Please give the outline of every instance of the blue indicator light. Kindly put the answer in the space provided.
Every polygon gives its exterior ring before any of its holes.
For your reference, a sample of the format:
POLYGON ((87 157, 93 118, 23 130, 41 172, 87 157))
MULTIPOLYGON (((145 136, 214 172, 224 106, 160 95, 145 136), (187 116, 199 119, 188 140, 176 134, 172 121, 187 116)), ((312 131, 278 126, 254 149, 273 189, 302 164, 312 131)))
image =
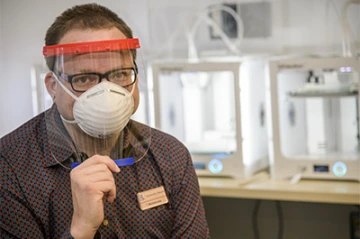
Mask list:
POLYGON ((344 176, 347 172, 347 168, 345 164, 342 162, 337 162, 333 165, 332 169, 335 176, 340 177, 344 176))
POLYGON ((220 173, 223 169, 223 165, 221 161, 217 159, 213 159, 209 162, 208 167, 210 171, 211 172, 215 174, 216 174, 220 173))

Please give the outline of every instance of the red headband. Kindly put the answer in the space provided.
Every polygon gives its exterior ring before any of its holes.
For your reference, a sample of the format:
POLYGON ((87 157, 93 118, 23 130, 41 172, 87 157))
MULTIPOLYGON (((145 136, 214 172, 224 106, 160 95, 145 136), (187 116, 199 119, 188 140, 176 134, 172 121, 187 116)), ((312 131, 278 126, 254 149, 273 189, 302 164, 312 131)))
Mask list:
POLYGON ((43 55, 47 57, 48 56, 52 56, 68 54, 81 54, 93 52, 103 52, 121 50, 128 50, 133 49, 140 48, 140 46, 138 38, 129 38, 127 39, 114 40, 110 40, 91 42, 85 42, 65 44, 61 44, 46 46, 43 47, 43 55))

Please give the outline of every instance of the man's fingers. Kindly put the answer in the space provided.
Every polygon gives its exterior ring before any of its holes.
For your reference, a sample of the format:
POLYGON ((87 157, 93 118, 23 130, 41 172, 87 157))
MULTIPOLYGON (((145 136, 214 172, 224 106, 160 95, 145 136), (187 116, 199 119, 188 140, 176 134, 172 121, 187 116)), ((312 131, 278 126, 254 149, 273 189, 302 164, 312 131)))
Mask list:
POLYGON ((95 164, 82 168, 80 169, 82 170, 76 171, 74 172, 83 176, 90 175, 92 175, 100 173, 108 175, 112 175, 113 172, 109 169, 107 165, 103 164, 95 164))
POLYGON ((114 186, 112 190, 109 191, 105 194, 106 196, 107 201, 111 203, 114 202, 114 201, 116 197, 116 187, 114 186))
POLYGON ((116 187, 114 183, 110 184, 108 183, 110 182, 98 182, 96 186, 101 188, 105 199, 109 202, 113 202, 115 200, 116 196, 116 187))

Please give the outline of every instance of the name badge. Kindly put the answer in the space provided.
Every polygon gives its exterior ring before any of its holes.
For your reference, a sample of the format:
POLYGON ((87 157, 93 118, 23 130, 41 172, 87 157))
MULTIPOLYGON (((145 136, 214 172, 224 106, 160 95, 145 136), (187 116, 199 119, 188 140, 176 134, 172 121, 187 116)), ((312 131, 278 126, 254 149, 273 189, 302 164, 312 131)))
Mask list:
POLYGON ((167 197, 163 186, 161 186, 156 188, 141 192, 137 194, 138 201, 140 206, 141 210, 146 210, 152 208, 168 203, 168 199, 167 197))

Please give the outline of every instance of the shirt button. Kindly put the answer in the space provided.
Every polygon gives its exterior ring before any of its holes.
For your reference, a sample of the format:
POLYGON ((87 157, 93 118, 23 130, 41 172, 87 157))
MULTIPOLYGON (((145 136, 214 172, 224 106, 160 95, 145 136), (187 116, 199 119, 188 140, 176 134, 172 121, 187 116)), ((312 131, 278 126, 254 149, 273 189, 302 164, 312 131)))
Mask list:
POLYGON ((107 219, 105 219, 102 224, 105 226, 108 226, 109 223, 107 219))

